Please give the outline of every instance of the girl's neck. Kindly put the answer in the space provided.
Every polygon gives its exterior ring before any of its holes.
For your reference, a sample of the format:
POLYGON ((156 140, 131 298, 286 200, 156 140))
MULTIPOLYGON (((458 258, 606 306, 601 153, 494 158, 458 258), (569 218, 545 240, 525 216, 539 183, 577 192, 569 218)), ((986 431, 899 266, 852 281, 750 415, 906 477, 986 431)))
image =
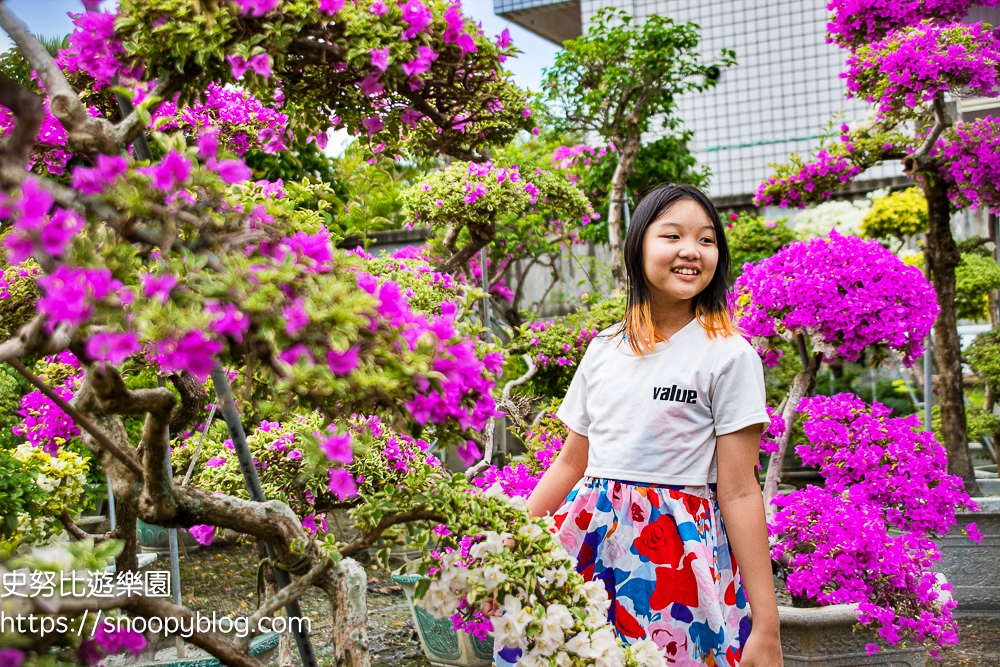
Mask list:
POLYGON ((651 314, 653 322, 659 331, 668 339, 675 333, 691 322, 695 316, 693 304, 686 302, 672 308, 667 308, 663 307, 657 308, 655 304, 651 304, 651 314))

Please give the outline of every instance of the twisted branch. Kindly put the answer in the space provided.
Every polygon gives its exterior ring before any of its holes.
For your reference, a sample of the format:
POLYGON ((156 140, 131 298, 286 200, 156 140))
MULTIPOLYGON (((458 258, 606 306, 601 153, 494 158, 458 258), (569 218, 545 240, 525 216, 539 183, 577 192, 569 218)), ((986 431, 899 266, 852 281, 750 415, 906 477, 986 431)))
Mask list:
POLYGON ((0 4, 0 27, 7 33, 42 81, 48 94, 50 111, 62 124, 66 130, 70 152, 83 154, 100 153, 114 155, 119 153, 120 149, 115 140, 114 126, 107 120, 93 117, 80 101, 78 96, 48 52, 31 33, 25 24, 10 11, 6 4, 0 4))
POLYGON ((383 517, 375 528, 361 536, 338 550, 342 557, 350 557, 371 546, 375 543, 384 531, 395 525, 413 521, 426 520, 444 522, 445 518, 430 510, 415 510, 383 517))
MULTIPOLYGON (((325 558, 320 564, 314 567, 307 573, 290 585, 281 589, 257 609, 249 619, 247 627, 256 628, 260 620, 273 614, 301 596, 315 582, 329 571, 333 565, 333 561, 325 558)), ((249 634, 238 642, 240 646, 248 646, 253 635, 249 634)))
POLYGON ((918 171, 929 166, 930 162, 929 154, 935 143, 944 131, 953 124, 953 120, 947 113, 944 102, 943 92, 939 92, 934 96, 933 107, 935 115, 935 124, 917 151, 903 158, 904 174, 911 175, 918 171))
POLYGON ((135 458, 134 452, 127 452, 113 442, 85 416, 73 406, 60 397, 49 387, 22 364, 19 359, 14 358, 6 360, 11 366, 71 418, 96 441, 129 469, 141 478, 143 474, 143 469, 135 458))

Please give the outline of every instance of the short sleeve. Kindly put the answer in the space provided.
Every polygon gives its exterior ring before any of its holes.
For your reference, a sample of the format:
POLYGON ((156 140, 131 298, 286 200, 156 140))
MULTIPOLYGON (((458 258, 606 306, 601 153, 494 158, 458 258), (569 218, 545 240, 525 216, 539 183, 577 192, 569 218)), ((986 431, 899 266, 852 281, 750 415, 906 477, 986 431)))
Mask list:
POLYGON ((587 437, 589 426, 591 421, 586 408, 587 398, 587 381, 586 377, 589 357, 590 357, 590 346, 576 370, 568 390, 557 412, 557 417, 573 431, 587 437))
POLYGON ((770 419, 766 409, 766 394, 762 363, 756 352, 748 346, 729 361, 715 380, 711 403, 716 435, 725 435, 757 423, 770 424, 770 419))

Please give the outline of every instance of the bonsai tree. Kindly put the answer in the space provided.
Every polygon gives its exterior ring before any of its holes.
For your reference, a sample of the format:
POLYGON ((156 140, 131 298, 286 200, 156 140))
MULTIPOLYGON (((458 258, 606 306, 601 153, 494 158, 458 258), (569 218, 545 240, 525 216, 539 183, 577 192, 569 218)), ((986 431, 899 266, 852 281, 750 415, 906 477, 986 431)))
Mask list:
MULTIPOLYGON (((635 160, 642 146, 642 134, 653 128, 652 120, 664 131, 675 131, 680 121, 676 114, 678 99, 682 94, 707 90, 717 83, 723 67, 735 64, 734 52, 723 49, 715 62, 703 62, 698 50, 699 38, 697 25, 689 23, 679 24, 666 17, 653 14, 637 25, 626 12, 604 7, 592 17, 587 34, 565 42, 543 83, 547 99, 560 115, 554 116, 556 130, 572 132, 593 132, 601 136, 615 151, 617 162, 610 186, 612 204, 624 200, 627 181, 635 169, 635 160)), ((623 288, 625 279, 622 250, 623 216, 621 206, 613 205, 608 215, 608 240, 612 258, 612 271, 617 287, 623 288)))
MULTIPOLYGON (((403 193, 405 209, 413 224, 424 224, 446 231, 436 249, 448 259, 439 265, 441 272, 452 272, 461 280, 477 287, 483 286, 483 269, 478 251, 489 244, 486 270, 486 283, 495 301, 511 304, 500 311, 509 324, 519 325, 522 319, 517 309, 526 271, 547 256, 550 268, 554 267, 552 258, 569 245, 579 241, 578 230, 589 224, 596 215, 583 193, 560 173, 526 165, 523 171, 520 164, 470 163, 458 161, 439 171, 431 172, 403 193), (505 271, 513 260, 529 259, 514 283, 515 291, 511 291, 504 281, 505 271)), ((555 274, 549 288, 559 277, 555 274)))
MULTIPOLYGON (((891 411, 879 403, 868 404, 849 394, 803 398, 796 410, 802 415, 807 442, 795 448, 805 464, 816 466, 823 478, 823 486, 810 485, 774 499, 779 509, 769 525, 773 556, 793 598, 811 605, 858 603, 858 622, 877 631, 881 640, 892 645, 912 641, 925 646, 935 658, 939 649, 959 643, 953 611, 958 604, 950 597, 951 584, 943 584, 931 567, 942 556, 933 538, 945 535, 956 522, 956 508, 977 509, 958 477, 948 474, 945 451, 930 432, 924 430, 916 414, 901 418, 889 417, 891 411)), ((974 523, 961 530, 977 543, 981 537, 974 523)), ((878 652, 880 647, 874 641, 866 646, 870 655, 878 652)))
POLYGON ((803 371, 795 377, 780 410, 787 427, 770 459, 764 490, 765 505, 770 519, 775 509, 770 502, 775 496, 795 412, 804 396, 812 389, 821 361, 839 359, 856 362, 867 351, 873 363, 889 360, 911 366, 923 352, 922 343, 937 313, 933 290, 917 268, 906 266, 900 259, 876 242, 842 236, 833 229, 829 237, 793 242, 773 256, 748 267, 734 285, 732 300, 735 321, 762 355, 764 364, 773 367, 784 353, 777 346, 778 340, 796 341, 803 371))
MULTIPOLYGON (((341 123, 360 135, 376 163, 385 152, 470 158, 531 123, 520 112, 524 99, 498 64, 510 47, 487 40, 455 5, 409 0, 403 4, 251 0, 206 5, 160 0, 122 3, 116 14, 81 14, 67 47, 55 60, 5 5, 0 5, 0 23, 43 83, 45 97, 0 75, 0 102, 13 117, 0 151, 3 251, 18 276, 4 277, 29 299, 26 323, 0 343, 0 354, 50 405, 22 430, 32 457, 59 457, 63 427, 75 429, 114 489, 118 524, 108 535, 86 536, 66 510, 58 519, 79 542, 32 550, 6 564, 17 569, 5 613, 42 616, 68 630, 54 633, 0 629, 0 655, 6 664, 94 663, 110 652, 142 651, 146 637, 107 618, 158 619, 175 627, 194 612, 161 598, 117 592, 113 598, 29 595, 46 573, 102 570, 112 559, 122 580, 137 575, 136 520, 191 530, 205 542, 215 530, 231 529, 267 544, 273 575, 288 576, 287 586, 271 587, 249 622, 272 615, 315 586, 330 600, 335 662, 363 664, 367 658, 363 615, 348 615, 347 588, 365 586, 350 558, 396 527, 410 524, 427 548, 416 570, 431 576, 418 595, 436 616, 464 612, 497 593, 510 610, 505 637, 526 636, 529 656, 572 652, 578 664, 664 665, 651 642, 623 648, 606 619, 607 597, 602 585, 585 584, 550 533, 551 519, 529 519, 521 501, 507 497, 496 484, 481 492, 462 475, 452 475, 425 451, 429 437, 443 446, 466 446, 497 412, 493 391, 504 357, 466 314, 468 302, 449 277, 419 258, 379 258, 335 249, 348 231, 331 215, 328 184, 252 182, 240 154, 243 144, 217 117, 230 108, 211 104, 205 122, 168 127, 151 118, 167 103, 178 105, 177 119, 214 85, 221 95, 229 85, 281 106, 297 141, 323 141, 326 130, 341 123), (189 438, 212 390, 235 449, 210 450, 193 485, 167 474, 171 445, 189 438), (349 503, 360 536, 345 544, 316 523, 316 492, 325 489, 321 503, 349 503), (77 372, 50 377, 34 373, 25 362, 58 355, 77 372), (270 439, 271 421, 246 438, 240 414, 280 416, 278 438, 270 439), (280 462, 299 479, 271 478, 264 466, 280 462), (248 493, 240 491, 226 451, 235 451, 248 493), (267 455, 253 466, 251 447, 267 455), (546 570, 560 574, 540 584, 546 570)), ((188 640, 226 664, 253 667, 248 640, 196 630, 188 640)), ((275 127, 257 127, 243 139, 279 153, 286 140, 275 127)), ((0 307, 22 313, 5 285, 0 307)), ((241 93, 236 107, 255 104, 241 93)))
POLYGON ((991 117, 960 123, 950 116, 945 103, 945 93, 996 96, 1000 43, 989 25, 960 23, 972 2, 938 3, 907 3, 902 5, 836 0, 829 5, 835 14, 829 24, 830 40, 849 51, 846 78, 848 93, 875 105, 873 118, 863 123, 841 126, 841 142, 822 147, 810 160, 796 156, 758 188, 757 202, 791 207, 825 199, 870 167, 897 159, 921 189, 927 202, 928 229, 925 244, 929 271, 936 290, 940 314, 935 324, 935 356, 940 379, 940 405, 950 472, 960 476, 972 492, 977 488, 967 448, 959 338, 956 327, 955 298, 955 270, 962 259, 951 233, 950 218, 956 208, 978 207, 997 208, 1000 197, 996 184, 996 156, 1000 138, 1000 125, 991 117))

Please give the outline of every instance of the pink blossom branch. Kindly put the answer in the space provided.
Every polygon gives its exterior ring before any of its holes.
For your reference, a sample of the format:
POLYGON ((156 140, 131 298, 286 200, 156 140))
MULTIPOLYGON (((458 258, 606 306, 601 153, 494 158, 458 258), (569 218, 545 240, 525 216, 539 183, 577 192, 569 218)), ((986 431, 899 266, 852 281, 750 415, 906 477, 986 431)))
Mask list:
POLYGON ((104 448, 111 453, 129 469, 141 478, 143 474, 143 470, 135 457, 135 453, 128 453, 107 437, 108 436, 78 410, 59 396, 48 386, 23 365, 19 359, 13 358, 6 361, 44 395, 55 404, 104 448))
POLYGON ((6 4, 0 3, 0 27, 6 32, 41 79, 48 94, 50 110, 66 129, 68 142, 71 152, 85 154, 102 153, 115 156, 121 150, 115 140, 115 128, 109 121, 93 117, 80 101, 78 96, 50 55, 31 33, 25 24, 10 11, 6 4))

